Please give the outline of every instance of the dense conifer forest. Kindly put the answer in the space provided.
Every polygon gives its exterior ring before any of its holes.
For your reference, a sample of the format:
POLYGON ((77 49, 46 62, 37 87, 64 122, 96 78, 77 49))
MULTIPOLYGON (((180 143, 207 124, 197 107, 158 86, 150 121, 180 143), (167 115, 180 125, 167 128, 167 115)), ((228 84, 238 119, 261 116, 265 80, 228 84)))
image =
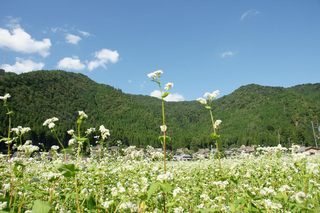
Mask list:
MULTIPOLYGON (((12 127, 23 126, 33 129, 22 137, 26 140, 31 139, 34 144, 42 143, 48 148, 52 145, 58 145, 58 142, 50 130, 42 125, 45 120, 52 117, 57 117, 56 128, 58 135, 62 142, 66 147, 71 136, 67 134, 67 130, 75 129, 79 111, 83 110, 88 116, 82 126, 84 130, 91 127, 98 129, 102 124, 110 130, 109 146, 116 145, 119 140, 124 145, 134 145, 138 147, 145 147, 149 145, 156 147, 162 147, 159 140, 161 120, 161 100, 148 96, 127 94, 108 85, 98 84, 84 75, 58 70, 29 72, 18 75, 0 70, 0 96, 10 93, 11 97, 7 102, 12 114, 12 127)), ((221 148, 238 147, 242 145, 254 145, 275 146, 280 142, 283 146, 288 146, 293 143, 306 146, 315 146, 315 141, 311 124, 312 120, 316 126, 316 115, 320 116, 320 83, 299 85, 288 88, 263 86, 252 84, 241 87, 230 94, 219 98, 213 103, 214 118, 223 120, 218 131, 221 136, 219 143, 221 148)), ((194 150, 214 146, 214 142, 211 138, 212 126, 209 113, 198 101, 183 101, 181 102, 165 102, 166 123, 168 127, 167 135, 171 137, 171 141, 167 143, 168 149, 187 148, 194 150)), ((6 137, 8 129, 8 117, 6 113, 6 109, 1 101, 0 114, 0 136, 6 137)), ((6 152, 5 144, 1 142, 0 147, 1 151, 6 152)), ((95 139, 91 136, 91 144, 95 145, 95 139)))

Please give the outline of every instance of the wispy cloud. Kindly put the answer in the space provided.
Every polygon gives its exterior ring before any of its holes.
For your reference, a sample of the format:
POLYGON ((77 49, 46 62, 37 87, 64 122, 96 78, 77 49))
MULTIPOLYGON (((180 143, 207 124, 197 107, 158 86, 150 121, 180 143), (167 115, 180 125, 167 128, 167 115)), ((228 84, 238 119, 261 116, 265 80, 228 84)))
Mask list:
MULTIPOLYGON (((166 101, 173 102, 184 101, 185 99, 181 94, 177 93, 172 93, 174 94, 170 94, 165 98, 163 99, 166 101)), ((151 95, 149 96, 160 98, 161 94, 160 90, 155 90, 149 94, 151 95)))
POLYGON ((228 51, 223 53, 220 55, 224 58, 228 56, 233 56, 235 53, 231 51, 228 51))
POLYGON ((242 21, 246 18, 255 16, 261 14, 261 12, 255 9, 251 9, 247 11, 241 16, 241 21, 242 21))
POLYGON ((74 44, 78 44, 79 41, 83 39, 82 38, 76 35, 75 35, 68 33, 66 36, 66 42, 69 43, 74 44))
POLYGON ((44 63, 37 63, 31 60, 27 60, 17 57, 14 65, 4 64, 1 65, 1 68, 5 70, 5 71, 17 73, 18 74, 32 71, 36 70, 40 70, 44 67, 44 63))

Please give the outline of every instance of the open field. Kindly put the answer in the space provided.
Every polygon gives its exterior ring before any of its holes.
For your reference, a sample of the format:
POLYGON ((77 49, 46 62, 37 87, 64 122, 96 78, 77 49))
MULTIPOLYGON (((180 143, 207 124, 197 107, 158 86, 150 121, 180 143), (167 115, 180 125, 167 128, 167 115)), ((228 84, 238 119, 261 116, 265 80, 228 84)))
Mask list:
POLYGON ((142 158, 138 151, 131 150, 124 156, 115 157, 110 155, 102 156, 100 162, 97 157, 88 158, 84 161, 70 158, 65 164, 63 154, 58 155, 51 161, 47 160, 47 153, 41 153, 41 158, 12 158, 8 161, 7 156, 1 154, 1 176, 0 207, 3 212, 47 212, 73 212, 77 211, 86 212, 164 212, 164 201, 166 205, 166 212, 318 212, 320 208, 319 200, 320 192, 319 170, 320 160, 320 155, 293 154, 274 148, 268 148, 254 154, 221 159, 223 173, 223 177, 221 176, 217 159, 206 159, 195 161, 168 161, 166 174, 163 173, 163 160, 156 161, 149 158, 142 158))

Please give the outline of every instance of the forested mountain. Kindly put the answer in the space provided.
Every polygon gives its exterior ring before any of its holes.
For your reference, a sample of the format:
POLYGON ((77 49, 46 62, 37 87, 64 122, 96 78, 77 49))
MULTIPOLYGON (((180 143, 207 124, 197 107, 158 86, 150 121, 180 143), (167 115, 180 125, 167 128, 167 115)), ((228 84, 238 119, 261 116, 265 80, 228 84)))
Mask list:
MULTIPOLYGON (((13 111, 12 118, 12 126, 30 127, 32 131, 25 135, 24 139, 31 139, 35 144, 42 142, 48 147, 59 144, 48 128, 42 125, 45 120, 52 117, 58 117, 59 121, 55 123, 58 135, 66 147, 70 136, 65 132, 70 129, 75 129, 78 116, 78 111, 83 110, 88 116, 82 126, 83 130, 92 127, 98 128, 102 124, 110 130, 111 136, 109 140, 109 145, 114 145, 119 139, 123 144, 141 147, 148 145, 160 148, 159 134, 162 120, 161 111, 161 103, 159 99, 147 96, 126 94, 121 91, 110 86, 96 83, 84 75, 61 71, 35 71, 18 75, 2 71, 0 73, 0 96, 8 93, 12 96, 8 101, 9 108, 13 111)), ((227 148, 233 146, 258 144, 265 145, 277 145, 279 131, 281 143, 287 146, 291 143, 295 143, 303 145, 314 145, 314 139, 311 126, 311 120, 316 123, 315 115, 320 115, 320 84, 312 84, 300 85, 289 88, 260 86, 252 84, 241 87, 229 95, 224 96, 214 101, 214 117, 223 121, 219 130, 221 147, 227 148)), ((168 149, 174 149, 186 147, 195 150, 199 148, 208 147, 215 144, 210 137, 212 127, 209 112, 198 101, 186 101, 182 102, 165 102, 166 123, 168 127, 167 135, 172 139, 168 144, 168 149)), ((5 107, 0 106, 0 135, 5 137, 8 127, 8 118, 5 107)), ((5 147, 2 142, 0 149, 5 151, 5 147)), ((92 135, 91 144, 95 143, 92 135)))

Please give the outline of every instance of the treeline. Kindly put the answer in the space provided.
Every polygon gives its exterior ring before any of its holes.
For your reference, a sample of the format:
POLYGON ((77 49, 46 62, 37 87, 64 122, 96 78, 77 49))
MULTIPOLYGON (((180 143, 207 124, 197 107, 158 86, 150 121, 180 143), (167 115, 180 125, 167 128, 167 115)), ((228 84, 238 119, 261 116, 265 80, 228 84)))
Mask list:
MULTIPOLYGON (((88 116, 82 127, 83 133, 87 128, 94 127, 98 130, 101 124, 110 130, 111 136, 108 142, 109 146, 116 145, 119 140, 125 145, 134 145, 140 147, 150 145, 156 147, 162 146, 158 138, 162 121, 161 112, 161 103, 159 99, 147 96, 126 94, 120 90, 107 85, 98 84, 82 74, 55 70, 49 71, 36 71, 17 75, 0 70, 0 96, 10 92, 12 97, 8 100, 9 109, 13 111, 12 118, 12 126, 29 127, 33 130, 23 137, 32 140, 35 144, 42 143, 48 148, 58 143, 51 131, 42 125, 45 120, 52 117, 58 117, 60 121, 56 122, 56 130, 61 141, 66 147, 70 137, 66 132, 70 129, 75 129, 79 111, 83 110, 88 116)), ((217 99, 214 103, 214 117, 223 121, 219 130, 221 137, 219 141, 221 147, 227 148, 231 146, 251 145, 255 144, 266 145, 278 145, 278 135, 282 144, 288 146, 293 143, 309 146, 315 144, 310 121, 315 121, 315 115, 320 115, 319 98, 320 84, 311 84, 301 85, 289 88, 259 86, 252 84, 240 88, 229 95, 217 99)), ((182 102, 165 102, 167 133, 171 138, 167 148, 174 150, 178 148, 188 148, 194 150, 215 145, 210 136, 212 128, 209 112, 199 103, 195 101, 186 101, 182 102)), ((0 136, 6 136, 8 128, 8 118, 5 107, 0 106, 0 136)), ((4 143, 0 143, 0 148, 4 153, 6 148, 4 143)), ((96 144, 92 134, 91 143, 96 144)))

